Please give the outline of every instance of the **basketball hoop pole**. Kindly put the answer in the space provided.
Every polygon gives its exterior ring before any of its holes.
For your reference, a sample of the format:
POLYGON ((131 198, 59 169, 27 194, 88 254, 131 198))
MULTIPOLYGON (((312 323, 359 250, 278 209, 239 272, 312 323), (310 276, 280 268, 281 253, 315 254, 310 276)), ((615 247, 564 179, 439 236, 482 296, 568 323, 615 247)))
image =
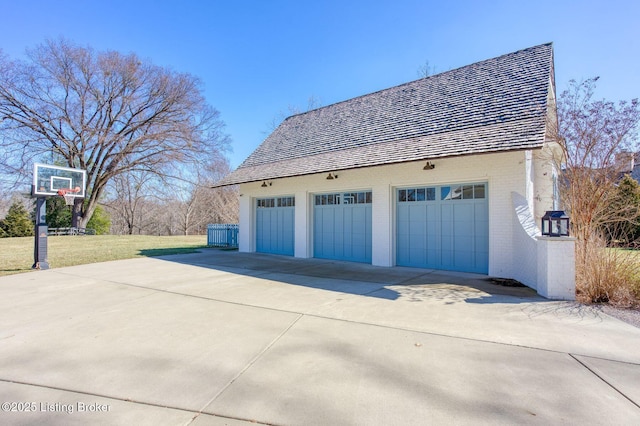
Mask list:
POLYGON ((48 226, 46 222, 46 197, 37 197, 36 201, 35 241, 34 248, 34 263, 31 269, 39 269, 44 270, 49 268, 47 248, 47 244, 48 226))
POLYGON ((86 185, 86 170, 36 163, 34 164, 32 191, 32 196, 37 198, 35 229, 34 260, 33 269, 49 269, 47 245, 48 226, 46 222, 46 197, 59 195, 65 198, 65 203, 71 205, 75 204, 75 198, 84 198, 86 185))

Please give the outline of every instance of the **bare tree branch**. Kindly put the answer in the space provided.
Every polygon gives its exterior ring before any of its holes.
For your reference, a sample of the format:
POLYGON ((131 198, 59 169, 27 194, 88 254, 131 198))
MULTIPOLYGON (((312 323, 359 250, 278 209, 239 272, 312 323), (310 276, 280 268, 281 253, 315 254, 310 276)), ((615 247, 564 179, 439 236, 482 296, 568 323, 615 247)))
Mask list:
POLYGON ((12 61, 0 55, 0 147, 4 154, 0 159, 1 171, 21 170, 25 176, 32 163, 53 155, 64 160, 67 166, 87 169, 87 203, 78 200, 74 208, 74 226, 86 226, 107 184, 116 177, 129 171, 144 169, 161 177, 177 169, 174 165, 212 162, 222 154, 228 143, 218 112, 206 103, 199 80, 191 75, 168 70, 142 61, 134 54, 124 55, 117 52, 95 52, 89 48, 79 47, 64 40, 48 41, 29 52, 28 61, 12 61))

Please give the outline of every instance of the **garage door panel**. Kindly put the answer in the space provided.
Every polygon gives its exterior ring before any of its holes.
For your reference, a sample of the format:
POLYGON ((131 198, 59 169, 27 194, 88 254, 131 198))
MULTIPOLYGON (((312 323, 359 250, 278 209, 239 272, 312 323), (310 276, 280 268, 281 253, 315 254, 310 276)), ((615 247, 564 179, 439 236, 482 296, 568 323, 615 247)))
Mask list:
POLYGON ((426 267, 430 268, 434 268, 438 267, 441 263, 441 254, 440 250, 430 249, 428 249, 426 253, 426 267))
POLYGON ((486 273, 488 269, 488 208, 486 184, 465 184, 447 186, 398 190, 396 201, 397 226, 396 243, 396 263, 399 265, 486 273), (420 196, 416 194, 430 194, 430 196, 420 196))
POLYGON ((440 266, 444 269, 452 269, 453 265, 454 265, 453 258, 453 251, 451 250, 443 249, 440 254, 441 258, 440 260, 441 262, 440 266))
MULTIPOLYGON (((321 222, 321 229, 314 225, 314 257, 371 263, 372 220, 371 209, 371 192, 361 192, 357 193, 347 193, 325 194, 315 196, 314 223, 321 222), (326 200, 332 200, 332 204, 323 204, 326 200)), ((401 238, 409 238, 408 232, 401 238)))
POLYGON ((474 213, 475 219, 478 222, 483 222, 488 223, 488 210, 486 207, 486 203, 475 204, 475 209, 474 213))
POLYGON ((454 244, 454 249, 457 251, 468 251, 473 252, 475 247, 475 242, 474 237, 467 235, 457 235, 453 238, 454 244))
POLYGON ((475 240, 475 251, 477 252, 488 253, 488 236, 477 236, 475 240))
POLYGON ((421 235, 415 235, 410 238, 409 245, 409 249, 412 250, 425 250, 427 245, 426 244, 426 239, 421 235))
POLYGON ((289 255, 294 255, 294 232, 295 228, 294 221, 294 197, 280 197, 278 198, 266 198, 257 200, 256 213, 256 252, 289 255))
POLYGON ((294 240, 295 242, 294 233, 294 216, 295 216, 293 208, 289 208, 283 212, 283 214, 281 218, 280 229, 282 229, 282 251, 286 253, 291 253, 293 256, 294 250, 294 240))
POLYGON ((474 256, 472 251, 458 251, 460 250, 454 252, 454 265, 455 269, 464 271, 467 270, 471 270, 475 268, 475 262, 474 256))
POLYGON ((489 259, 488 252, 483 252, 477 251, 476 254, 475 263, 475 267, 479 270, 485 268, 488 263, 489 259))

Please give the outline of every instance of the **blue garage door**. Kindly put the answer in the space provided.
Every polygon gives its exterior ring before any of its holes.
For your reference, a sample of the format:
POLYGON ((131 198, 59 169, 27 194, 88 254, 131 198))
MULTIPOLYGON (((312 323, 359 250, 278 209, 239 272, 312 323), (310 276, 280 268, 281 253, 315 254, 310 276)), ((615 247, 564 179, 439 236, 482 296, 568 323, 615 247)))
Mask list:
POLYGON ((321 258, 358 262, 371 263, 372 257, 372 211, 371 207, 372 195, 370 191, 360 192, 338 193, 315 195, 314 200, 314 257, 321 258))
POLYGON ((396 265, 481 273, 488 273, 488 196, 486 183, 409 188, 397 190, 397 246, 396 265))
POLYGON ((257 199, 256 208, 256 252, 286 255, 294 255, 294 219, 295 201, 294 197, 278 197, 276 198, 265 198, 257 199))

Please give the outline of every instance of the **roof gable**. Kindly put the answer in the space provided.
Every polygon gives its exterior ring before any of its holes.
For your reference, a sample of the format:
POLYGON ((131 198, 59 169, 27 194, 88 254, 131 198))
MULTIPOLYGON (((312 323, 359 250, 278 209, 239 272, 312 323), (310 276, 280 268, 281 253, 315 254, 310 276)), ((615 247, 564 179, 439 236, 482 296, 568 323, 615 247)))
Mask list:
POLYGON ((545 122, 547 111, 547 97, 553 70, 552 44, 544 44, 435 75, 289 117, 232 173, 218 184, 224 185, 328 171, 458 155, 519 149, 540 148, 544 142, 545 122))

